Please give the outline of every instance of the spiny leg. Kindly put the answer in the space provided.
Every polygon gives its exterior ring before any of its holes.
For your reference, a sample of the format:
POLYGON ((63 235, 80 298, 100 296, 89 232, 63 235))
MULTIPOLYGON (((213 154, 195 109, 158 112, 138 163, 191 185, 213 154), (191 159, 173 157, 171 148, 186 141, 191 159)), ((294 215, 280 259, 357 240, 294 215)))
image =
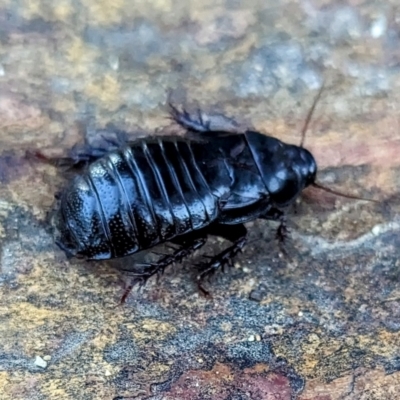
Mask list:
POLYGON ((128 139, 127 135, 121 131, 117 131, 115 138, 107 137, 103 135, 101 137, 103 143, 99 142, 95 145, 92 145, 86 142, 82 144, 76 144, 69 150, 66 156, 56 157, 47 156, 42 151, 27 151, 26 156, 28 158, 34 159, 53 165, 58 168, 71 169, 80 169, 105 155, 109 152, 127 143, 128 139))
POLYGON ((287 256, 287 252, 284 246, 285 242, 289 235, 289 231, 287 227, 287 221, 286 216, 283 211, 276 208, 272 208, 264 214, 259 216, 259 218, 269 220, 275 221, 279 221, 279 225, 276 232, 276 239, 278 240, 281 251, 287 256))
POLYGON ((173 120, 184 128, 196 132, 206 132, 210 130, 210 121, 204 121, 203 116, 199 109, 197 113, 197 118, 192 116, 184 109, 180 110, 169 101, 170 115, 173 120))
POLYGON ((212 257, 210 261, 201 265, 201 270, 197 278, 199 290, 205 295, 208 296, 209 292, 205 290, 202 284, 204 279, 210 276, 216 272, 216 270, 227 265, 232 265, 233 258, 240 252, 241 252, 245 245, 247 240, 247 230, 243 224, 231 225, 216 224, 209 228, 209 234, 219 236, 231 241, 234 244, 220 253, 213 257, 212 257))
POLYGON ((124 303, 135 285, 139 283, 140 287, 144 286, 148 279, 155 275, 161 275, 167 267, 174 263, 180 263, 192 253, 200 248, 205 244, 207 240, 206 236, 185 235, 181 237, 176 238, 171 242, 182 245, 181 247, 175 250, 172 254, 163 256, 156 263, 142 264, 140 266, 145 268, 145 271, 141 273, 133 274, 132 271, 124 271, 131 275, 135 275, 126 289, 120 301, 120 305, 124 303))
POLYGON ((103 156, 109 151, 104 148, 100 148, 92 147, 88 145, 83 145, 79 146, 75 146, 70 150, 66 156, 56 157, 47 156, 43 152, 39 151, 29 151, 25 154, 27 158, 37 160, 54 166, 57 168, 61 168, 66 170, 75 169, 80 169, 84 167, 90 163, 103 156))
POLYGON ((208 135, 213 136, 217 135, 221 136, 236 133, 240 130, 237 122, 230 118, 221 114, 206 115, 199 109, 197 109, 197 115, 192 115, 183 108, 179 109, 170 102, 169 101, 170 113, 170 117, 177 123, 185 129, 193 133, 200 133, 203 137, 208 135))

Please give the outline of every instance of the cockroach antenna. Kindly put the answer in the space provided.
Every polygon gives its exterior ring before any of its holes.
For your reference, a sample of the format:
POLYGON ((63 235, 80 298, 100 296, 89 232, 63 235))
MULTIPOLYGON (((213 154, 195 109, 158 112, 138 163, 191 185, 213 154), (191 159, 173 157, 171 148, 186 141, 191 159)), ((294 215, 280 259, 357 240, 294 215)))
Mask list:
POLYGON ((303 148, 307 130, 308 130, 309 124, 313 116, 316 106, 319 101, 323 91, 325 87, 325 82, 323 82, 317 94, 309 111, 306 118, 303 128, 301 132, 301 139, 299 147, 303 148))
POLYGON ((310 185, 324 191, 341 197, 357 200, 367 201, 369 202, 380 203, 379 201, 372 199, 361 197, 355 195, 351 195, 334 190, 330 188, 324 186, 318 182, 315 182, 310 185))
MULTIPOLYGON (((299 147, 303 148, 307 131, 311 120, 313 116, 316 106, 320 99, 325 87, 325 82, 323 82, 318 92, 308 113, 301 133, 301 139, 299 147)), ((365 198, 357 196, 344 193, 330 188, 325 186, 318 182, 314 181, 311 185, 312 186, 329 193, 342 197, 357 200, 369 201, 370 202, 379 203, 379 201, 373 199, 365 198)))

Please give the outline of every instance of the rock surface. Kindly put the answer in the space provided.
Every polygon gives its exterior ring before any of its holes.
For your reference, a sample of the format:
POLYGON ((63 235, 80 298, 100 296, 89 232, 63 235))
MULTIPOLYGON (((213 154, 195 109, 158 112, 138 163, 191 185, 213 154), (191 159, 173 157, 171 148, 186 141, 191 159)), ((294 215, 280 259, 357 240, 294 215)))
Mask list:
MULTIPOLYGON (((86 0, 79 1, 0 0, 0 398, 28 400, 67 399, 191 399, 280 399, 284 400, 395 399, 400 389, 400 221, 398 199, 400 188, 400 135, 399 131, 400 79, 400 9, 396 0, 383 1, 293 0, 204 1, 86 0), (230 271, 219 275, 208 286, 214 297, 210 301, 200 296, 194 283, 196 256, 179 267, 168 270, 160 282, 153 280, 140 292, 134 291, 124 306, 117 306, 124 289, 113 263, 84 263, 66 259, 55 245, 45 217, 63 180, 53 167, 25 159, 25 151, 39 149, 50 154, 61 154, 85 136, 92 139, 98 130, 116 128, 143 135, 168 126, 166 102, 169 92, 176 103, 233 116, 238 122, 297 145, 311 103, 323 81, 326 86, 307 133, 306 145, 314 154, 320 167, 319 180, 337 190, 379 200, 380 204, 339 198, 317 190, 307 190, 290 214, 290 258, 282 257, 274 240, 274 224, 260 221, 249 224, 251 242, 230 271)), ((211 240, 204 253, 211 253, 227 243, 211 240)))

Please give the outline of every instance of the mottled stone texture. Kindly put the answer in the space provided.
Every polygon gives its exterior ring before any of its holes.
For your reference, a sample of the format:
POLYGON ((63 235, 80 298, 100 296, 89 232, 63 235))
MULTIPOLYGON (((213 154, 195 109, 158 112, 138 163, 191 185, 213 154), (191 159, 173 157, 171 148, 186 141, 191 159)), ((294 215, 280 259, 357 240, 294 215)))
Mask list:
MULTIPOLYGON (((0 0, 0 399, 43 400, 52 399, 193 399, 297 399, 301 400, 396 399, 400 390, 400 220, 398 207, 400 160, 399 110, 400 100, 400 8, 398 0, 246 0, 205 1, 169 0, 0 0), (213 299, 201 298, 193 281, 201 254, 168 272, 158 284, 154 279, 140 292, 134 292, 123 307, 117 305, 124 290, 120 275, 110 263, 69 262, 55 246, 46 218, 63 178, 53 167, 23 158, 27 150, 41 149, 49 154, 61 154, 81 139, 92 139, 99 130, 125 130, 135 135, 149 134, 172 123, 165 117, 168 93, 175 102, 235 117, 238 122, 296 144, 310 105, 323 81, 326 87, 309 128, 306 144, 318 160, 320 182, 342 191, 379 200, 378 204, 339 198, 317 190, 307 190, 289 216, 292 240, 288 245, 290 257, 282 257, 274 239, 274 224, 259 220, 250 225, 250 243, 233 268, 208 284, 213 299)), ((227 243, 214 239, 203 251, 211 253, 227 243)))

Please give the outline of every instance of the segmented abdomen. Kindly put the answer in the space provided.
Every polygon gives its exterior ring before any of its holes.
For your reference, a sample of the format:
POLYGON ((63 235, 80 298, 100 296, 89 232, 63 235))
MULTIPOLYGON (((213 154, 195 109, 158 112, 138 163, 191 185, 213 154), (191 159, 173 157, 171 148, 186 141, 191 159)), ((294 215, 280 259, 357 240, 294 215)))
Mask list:
POLYGON ((222 159, 204 144, 176 138, 141 139, 95 162, 89 167, 88 176, 97 198, 103 226, 113 257, 119 257, 152 247, 158 243, 197 229, 207 225, 217 217, 219 198, 229 190, 230 179, 222 159), (217 159, 211 166, 213 158, 217 159))

